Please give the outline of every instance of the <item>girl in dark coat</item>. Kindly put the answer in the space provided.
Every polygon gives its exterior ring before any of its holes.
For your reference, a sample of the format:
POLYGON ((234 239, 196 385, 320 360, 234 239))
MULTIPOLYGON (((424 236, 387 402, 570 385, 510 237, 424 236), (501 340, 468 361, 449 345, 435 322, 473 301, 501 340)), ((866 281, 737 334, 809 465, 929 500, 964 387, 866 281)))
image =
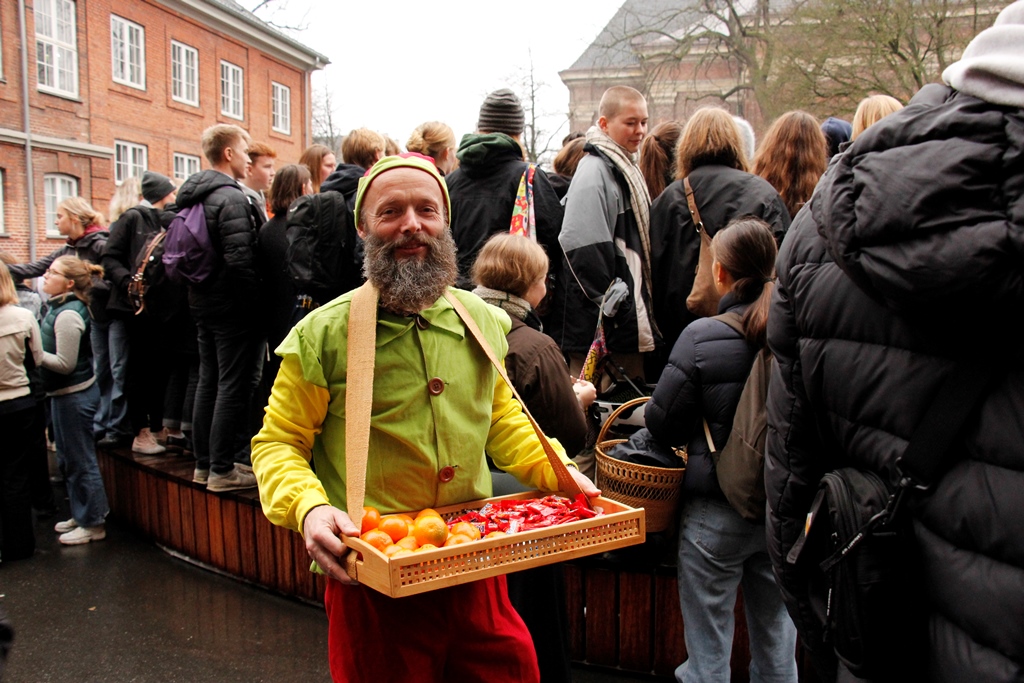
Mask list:
POLYGON ((796 632, 776 585, 767 551, 764 525, 748 522, 728 504, 719 486, 704 426, 705 421, 718 451, 728 440, 739 398, 758 350, 764 346, 776 250, 772 229, 760 219, 738 219, 714 236, 712 273, 721 298, 719 313, 734 312, 742 316, 744 335, 715 317, 696 320, 681 333, 646 410, 646 426, 656 440, 664 446, 687 446, 688 458, 679 533, 678 584, 688 658, 675 672, 680 683, 727 683, 729 679, 737 588, 742 585, 750 643, 752 680, 780 682, 797 680, 795 656, 796 632))

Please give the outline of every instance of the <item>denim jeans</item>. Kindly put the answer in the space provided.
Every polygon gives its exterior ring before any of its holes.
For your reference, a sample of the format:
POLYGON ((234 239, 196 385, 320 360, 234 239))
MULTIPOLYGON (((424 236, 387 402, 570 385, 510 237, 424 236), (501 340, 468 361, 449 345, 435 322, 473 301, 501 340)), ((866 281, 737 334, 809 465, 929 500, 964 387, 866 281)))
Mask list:
POLYGON ((99 390, 95 383, 87 389, 70 394, 50 397, 58 463, 65 480, 72 516, 79 526, 92 527, 102 525, 109 510, 105 489, 98 466, 91 427, 99 400, 99 390))
POLYGON ((696 496, 684 500, 679 534, 678 585, 688 659, 676 669, 675 676, 680 683, 729 683, 731 674, 730 663, 734 630, 734 612, 738 586, 742 586, 751 654, 750 683, 797 683, 797 672, 795 656, 796 630, 786 610, 767 555, 765 525, 746 522, 727 502, 696 496))
POLYGON ((94 434, 118 437, 127 436, 131 431, 127 419, 128 414, 125 388, 129 348, 126 324, 124 320, 113 319, 105 322, 91 321, 90 326, 90 340, 92 348, 94 370, 100 397, 99 406, 93 419, 92 429, 94 434))
POLYGON ((234 467, 236 456, 242 449, 244 438, 253 436, 246 429, 251 400, 259 380, 266 339, 255 324, 197 313, 195 317, 198 330, 200 368, 193 413, 193 444, 199 470, 209 468, 213 473, 222 474, 230 472, 234 467))

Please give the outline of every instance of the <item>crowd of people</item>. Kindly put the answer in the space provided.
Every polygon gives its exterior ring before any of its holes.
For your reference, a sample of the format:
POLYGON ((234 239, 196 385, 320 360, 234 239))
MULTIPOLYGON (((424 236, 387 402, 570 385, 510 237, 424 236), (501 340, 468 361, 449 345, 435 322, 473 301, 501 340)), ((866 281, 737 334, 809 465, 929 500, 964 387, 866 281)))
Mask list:
POLYGON ((712 106, 648 130, 648 103, 638 90, 618 85, 604 92, 593 128, 566 138, 550 172, 525 159, 523 106, 511 90, 492 91, 481 104, 476 131, 457 141, 451 127, 433 120, 416 128, 402 153, 388 137, 367 128, 352 131, 338 150, 313 144, 295 164, 278 165, 275 150, 233 125, 214 125, 201 138, 209 168, 176 185, 155 171, 123 183, 110 203, 110 224, 81 197, 60 202, 56 225, 68 243, 37 262, 0 268, 0 428, 9 439, 2 485, 2 561, 29 557, 34 549, 31 508, 49 510, 45 431, 50 424, 73 515, 54 527, 65 545, 101 540, 107 507, 94 444, 155 456, 182 445, 196 457, 193 481, 214 493, 257 487, 269 520, 301 532, 318 571, 326 573, 331 671, 337 680, 359 680, 383 652, 346 645, 365 630, 386 630, 410 652, 388 669, 395 681, 433 670, 436 680, 568 680, 561 576, 547 567, 395 601, 356 586, 342 567, 342 536, 359 535, 359 512, 348 509, 346 458, 361 405, 349 406, 350 384, 371 383, 365 501, 384 512, 414 511, 527 488, 558 489, 558 480, 522 410, 532 413, 582 491, 594 496, 593 403, 620 378, 653 391, 637 442, 687 450, 676 559, 688 658, 675 672, 680 682, 729 681, 736 590, 743 589, 754 680, 795 682, 798 629, 825 679, 850 675, 821 644, 821 620, 806 601, 806 579, 788 561, 823 472, 853 461, 889 474, 944 374, 972 353, 987 353, 1014 368, 980 407, 959 465, 914 512, 930 602, 931 644, 919 671, 930 680, 1012 680, 1024 664, 1022 612, 1008 597, 1021 582, 1021 528, 1012 490, 1022 475, 1018 428, 1022 388, 1007 343, 1010 313, 1020 301, 1019 228, 1023 225, 1024 77, 1004 60, 1023 43, 1024 2, 1015 2, 945 73, 946 85, 927 86, 906 107, 884 94, 864 99, 850 122, 791 110, 770 123, 758 142, 748 122, 712 106), (732 508, 715 477, 716 453, 727 439, 754 356, 767 345, 775 358, 768 403, 767 519, 752 523, 732 508), (331 194, 334 223, 355 226, 348 267, 356 289, 326 294, 298 285, 289 264, 290 211, 305 197, 331 194), (189 208, 199 206, 216 260, 199 283, 141 277, 157 236, 189 208), (368 318, 376 328, 369 381, 347 362, 352 331, 368 318), (502 358, 520 405, 481 349, 502 358), (488 636, 439 642, 437 635, 471 632, 488 636), (25 282, 41 276, 44 300, 25 282))

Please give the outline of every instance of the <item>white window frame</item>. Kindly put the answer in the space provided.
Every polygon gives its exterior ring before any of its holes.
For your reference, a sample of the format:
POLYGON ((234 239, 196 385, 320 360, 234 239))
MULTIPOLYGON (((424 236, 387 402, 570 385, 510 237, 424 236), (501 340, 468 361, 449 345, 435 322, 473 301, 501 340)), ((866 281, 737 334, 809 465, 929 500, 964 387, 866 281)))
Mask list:
POLYGON ((291 135, 290 122, 290 87, 272 81, 272 129, 277 132, 287 135, 291 135))
POLYGON ((201 160, 199 156, 180 153, 173 153, 173 175, 175 179, 185 180, 191 175, 201 170, 201 160))
POLYGON ((5 169, 0 169, 0 235, 7 235, 4 213, 4 183, 6 175, 5 169))
POLYGON ((58 238, 62 237, 56 225, 57 208, 60 202, 67 198, 79 195, 79 181, 76 177, 64 174, 45 174, 43 179, 44 185, 46 233, 47 238, 58 238))
POLYGON ((199 107, 199 61, 197 49, 180 42, 171 40, 172 100, 197 107, 199 107))
POLYGON ((140 178, 148 168, 148 148, 144 145, 115 139, 115 184, 119 185, 128 178, 134 176, 140 178))
POLYGON ((244 120, 244 73, 242 68, 224 60, 220 60, 220 95, 221 103, 220 110, 222 115, 239 120, 244 120))
POLYGON ((35 0, 34 8, 37 90, 60 96, 77 98, 79 90, 76 15, 76 4, 71 0, 35 0))
POLYGON ((145 30, 143 26, 118 16, 111 14, 111 39, 112 77, 115 82, 144 91, 146 87, 145 30))

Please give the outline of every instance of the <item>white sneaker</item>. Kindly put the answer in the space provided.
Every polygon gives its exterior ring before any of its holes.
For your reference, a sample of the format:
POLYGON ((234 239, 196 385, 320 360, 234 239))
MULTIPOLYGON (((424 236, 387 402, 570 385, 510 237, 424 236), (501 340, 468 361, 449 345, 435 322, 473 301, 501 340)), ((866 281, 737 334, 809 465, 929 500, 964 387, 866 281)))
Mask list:
POLYGON ((207 485, 210 474, 210 469, 204 469, 196 468, 194 471, 193 482, 200 485, 207 485))
POLYGON ((257 488, 257 482, 255 477, 252 473, 244 472, 236 466, 233 470, 224 474, 220 474, 213 472, 210 473, 207 487, 207 491, 216 492, 221 492, 253 488, 257 488))
POLYGON ((154 455, 166 452, 166 447, 159 444, 149 428, 143 428, 134 439, 132 445, 132 451, 135 452, 148 455, 154 455))
POLYGON ((104 526, 100 525, 95 527, 78 527, 58 537, 58 541, 64 545, 79 545, 88 543, 92 541, 97 541, 105 539, 106 535, 104 526))
POLYGON ((78 528, 77 522, 73 518, 67 520, 56 523, 54 527, 54 531, 63 534, 78 528))

